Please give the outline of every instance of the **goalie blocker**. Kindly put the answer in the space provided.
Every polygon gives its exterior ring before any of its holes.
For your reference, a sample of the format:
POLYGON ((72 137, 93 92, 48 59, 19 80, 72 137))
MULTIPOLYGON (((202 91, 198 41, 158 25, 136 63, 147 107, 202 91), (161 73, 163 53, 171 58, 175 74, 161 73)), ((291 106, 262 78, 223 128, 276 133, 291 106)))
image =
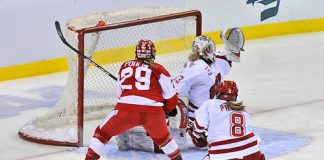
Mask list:
MULTIPOLYGON (((118 148, 122 150, 138 150, 158 153, 162 153, 162 150, 156 145, 154 143, 142 126, 138 126, 124 133, 117 136, 116 141, 117 139, 118 148)), ((181 97, 179 97, 178 102, 176 109, 177 109, 177 114, 173 117, 166 115, 166 119, 168 126, 170 132, 173 138, 176 142, 181 150, 184 150, 188 148, 186 134, 186 128, 188 124, 188 110, 186 105, 188 102, 187 98, 181 97)))

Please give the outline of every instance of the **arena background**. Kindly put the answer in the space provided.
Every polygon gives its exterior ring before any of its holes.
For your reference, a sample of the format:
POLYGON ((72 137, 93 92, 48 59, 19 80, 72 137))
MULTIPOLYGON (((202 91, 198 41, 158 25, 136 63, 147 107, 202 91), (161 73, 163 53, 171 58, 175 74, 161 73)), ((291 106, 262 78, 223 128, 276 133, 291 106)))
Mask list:
POLYGON ((152 0, 141 0, 134 3, 130 0, 91 0, 91 4, 89 0, 51 0, 44 1, 34 0, 2 0, 0 3, 0 19, 2 20, 0 34, 1 53, 0 64, 0 81, 4 81, 14 79, 63 71, 67 70, 66 62, 64 57, 66 54, 58 37, 54 25, 54 21, 57 20, 64 24, 70 19, 77 16, 93 13, 139 7, 149 7, 168 6, 201 10, 203 17, 203 33, 212 37, 217 44, 221 43, 218 36, 220 30, 231 27, 242 27, 247 40, 275 36, 299 33, 324 31, 324 11, 322 8, 324 5, 324 1, 320 0, 305 1, 301 0, 291 1, 269 0, 201 0, 197 1, 191 0, 164 1, 152 0))
MULTIPOLYGON (((216 41, 218 50, 222 50, 223 46, 219 39, 219 31, 229 27, 242 27, 247 39, 240 64, 233 64, 231 75, 225 78, 237 81, 240 92, 239 99, 243 101, 252 117, 254 131, 262 137, 261 148, 269 160, 294 160, 317 159, 323 155, 324 127, 323 115, 324 95, 324 65, 323 61, 324 39, 324 1, 320 0, 305 1, 253 0, 205 0, 195 1, 191 0, 163 1, 157 1, 139 0, 135 3, 129 0, 125 1, 103 0, 49 0, 45 1, 33 0, 0 0, 0 17, 1 21, 0 40, 1 47, 0 70, 0 126, 2 126, 0 140, 0 159, 21 160, 78 160, 83 159, 94 129, 86 129, 84 135, 85 142, 83 147, 69 147, 51 146, 33 143, 21 139, 17 134, 18 130, 32 118, 47 113, 62 95, 67 77, 64 46, 57 36, 53 22, 57 20, 64 24, 70 18, 91 13, 147 6, 166 6, 181 7, 200 10, 203 15, 203 33, 210 36, 216 41)), ((166 159, 166 155, 135 151, 120 151, 114 143, 108 143, 103 159, 123 160, 128 159, 136 160, 153 159, 162 160, 166 159)), ((196 160, 201 159, 206 155, 206 150, 195 149, 192 145, 189 150, 182 151, 184 159, 196 160)), ((96 126, 99 122, 93 122, 92 126, 96 126)))

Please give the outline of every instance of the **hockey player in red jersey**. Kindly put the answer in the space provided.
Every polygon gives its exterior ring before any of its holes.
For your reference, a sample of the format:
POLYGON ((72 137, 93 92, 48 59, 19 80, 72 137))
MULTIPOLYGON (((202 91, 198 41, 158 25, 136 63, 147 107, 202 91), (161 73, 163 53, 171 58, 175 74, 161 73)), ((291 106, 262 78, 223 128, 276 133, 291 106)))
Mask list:
POLYGON ((199 109, 195 111, 195 118, 193 130, 188 132, 191 137, 195 145, 207 140, 204 131, 208 130, 208 135, 207 139, 208 145, 208 156, 204 159, 207 160, 265 160, 265 156, 261 153, 258 142, 259 143, 260 138, 251 131, 251 120, 249 114, 245 111, 245 107, 241 102, 237 103, 236 101, 238 94, 238 90, 234 81, 224 81, 218 89, 217 99, 212 99, 205 102, 199 109))
POLYGON ((114 109, 101 123, 96 129, 85 159, 88 160, 97 160, 103 152, 104 145, 109 142, 112 137, 124 132, 134 127, 142 125, 143 127, 152 139, 164 152, 172 160, 182 160, 180 150, 168 130, 165 118, 165 112, 168 114, 174 114, 178 98, 174 89, 171 83, 171 78, 169 72, 161 65, 154 62, 156 50, 152 40, 140 40, 136 47, 136 59, 128 61, 123 63, 120 69, 117 84, 117 93, 119 100, 114 109))

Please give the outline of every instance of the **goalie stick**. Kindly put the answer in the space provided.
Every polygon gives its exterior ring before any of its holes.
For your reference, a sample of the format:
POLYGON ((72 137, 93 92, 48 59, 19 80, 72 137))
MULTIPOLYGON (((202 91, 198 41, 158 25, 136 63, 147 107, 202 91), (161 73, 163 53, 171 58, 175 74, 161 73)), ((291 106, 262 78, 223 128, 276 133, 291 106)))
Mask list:
POLYGON ((180 128, 186 129, 188 124, 188 109, 186 105, 183 100, 179 98, 178 100, 178 104, 177 105, 180 111, 181 117, 179 127, 180 128))
POLYGON ((71 49, 76 53, 81 56, 85 59, 87 60, 96 67, 100 69, 102 71, 107 75, 116 81, 117 81, 117 78, 113 75, 110 73, 105 69, 95 62, 90 58, 86 56, 78 50, 74 48, 71 44, 68 43, 63 34, 61 29, 60 24, 58 21, 55 21, 55 26, 58 34, 60 38, 65 45, 71 49))

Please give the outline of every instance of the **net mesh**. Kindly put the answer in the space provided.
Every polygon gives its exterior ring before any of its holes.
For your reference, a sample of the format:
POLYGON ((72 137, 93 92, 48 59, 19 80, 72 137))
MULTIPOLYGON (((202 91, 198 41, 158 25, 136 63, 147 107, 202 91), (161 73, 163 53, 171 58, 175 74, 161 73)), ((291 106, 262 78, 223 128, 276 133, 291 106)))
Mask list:
MULTIPOLYGON (((85 34, 84 43, 84 54, 111 73, 112 75, 117 76, 122 62, 135 59, 135 45, 141 39, 151 39, 155 44, 157 53, 155 62, 162 64, 173 76, 178 75, 182 68, 190 52, 191 43, 194 39, 196 34, 196 17, 191 17, 179 18, 175 19, 139 25, 85 34)), ((29 137, 40 139, 47 139, 55 141, 65 141, 73 143, 78 141, 77 136, 77 117, 78 97, 83 96, 78 94, 78 55, 71 50, 67 48, 68 56, 69 73, 65 88, 62 96, 47 114, 34 118, 21 128, 19 132, 29 137)), ((103 72, 85 60, 84 63, 84 120, 100 119, 104 118, 109 111, 113 108, 117 101, 116 92, 116 81, 109 77, 103 72)), ((65 35, 69 43, 77 49, 79 43, 77 30, 96 26, 99 21, 104 21, 108 24, 114 24, 134 20, 187 11, 186 9, 164 7, 160 8, 144 8, 100 13, 74 18, 67 23, 65 35)))

